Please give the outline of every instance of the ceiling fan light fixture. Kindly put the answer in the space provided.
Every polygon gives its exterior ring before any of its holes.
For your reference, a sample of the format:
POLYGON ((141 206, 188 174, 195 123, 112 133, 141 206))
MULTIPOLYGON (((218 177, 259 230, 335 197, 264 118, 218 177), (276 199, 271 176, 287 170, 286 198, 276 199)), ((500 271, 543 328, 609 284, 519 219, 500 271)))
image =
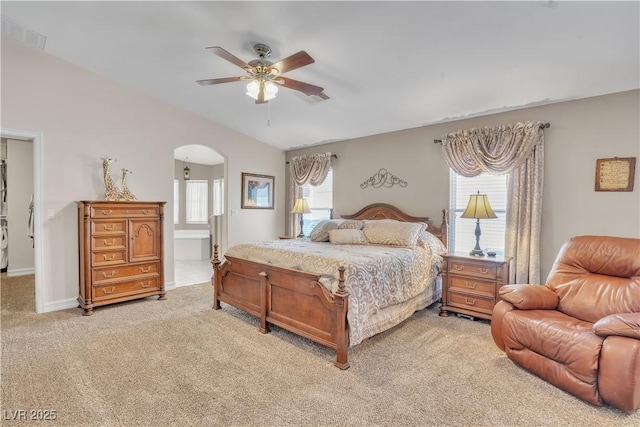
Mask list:
MULTIPOLYGON (((261 82, 258 78, 250 81, 247 85, 247 90, 246 94, 255 100, 258 100, 261 82)), ((273 99, 276 95, 278 91, 278 86, 268 80, 264 82, 264 100, 267 101, 273 99)))

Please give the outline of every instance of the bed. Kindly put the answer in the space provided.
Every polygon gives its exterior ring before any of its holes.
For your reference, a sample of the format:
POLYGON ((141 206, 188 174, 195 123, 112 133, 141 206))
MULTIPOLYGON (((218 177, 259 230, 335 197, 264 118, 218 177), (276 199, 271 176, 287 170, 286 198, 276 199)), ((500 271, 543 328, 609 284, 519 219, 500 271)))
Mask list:
MULTIPOLYGON (((258 242, 236 245, 226 251, 224 263, 219 259, 218 248, 214 245, 213 266, 213 309, 221 309, 221 302, 231 305, 259 318, 260 322, 259 331, 266 334, 272 324, 336 350, 335 366, 341 369, 348 369, 348 347, 398 324, 413 314, 439 300, 441 296, 439 269, 441 258, 438 254, 446 248, 448 226, 444 209, 441 224, 436 227, 428 218, 411 216, 388 204, 377 203, 368 206, 353 215, 343 215, 340 224, 352 228, 359 223, 373 244, 341 244, 337 238, 329 242, 315 242, 308 238, 258 242), (392 226, 417 232, 420 224, 426 224, 419 232, 418 245, 403 246, 403 241, 389 245, 374 241, 375 230, 392 226)), ((331 236, 345 236, 340 232, 330 231, 331 236)), ((357 232, 346 230, 347 234, 357 232)))

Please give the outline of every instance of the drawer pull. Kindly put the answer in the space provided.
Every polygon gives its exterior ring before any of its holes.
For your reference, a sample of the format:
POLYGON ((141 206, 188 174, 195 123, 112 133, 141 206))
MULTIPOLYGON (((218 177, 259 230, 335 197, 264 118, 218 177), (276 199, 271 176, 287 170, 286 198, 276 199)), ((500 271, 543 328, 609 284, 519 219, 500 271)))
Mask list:
POLYGON ((110 261, 114 260, 116 255, 114 254, 110 255, 112 256, 104 255, 103 256, 104 260, 106 261, 110 261))
POLYGON ((458 271, 462 271, 464 268, 464 266, 460 265, 454 265, 454 269, 458 271))
POLYGON ((102 288, 102 290, 105 295, 112 294, 115 290, 116 289, 115 287, 111 287, 109 291, 107 288, 102 288))
POLYGON ((110 215, 112 212, 112 210, 102 210, 102 214, 105 215, 110 215))
POLYGON ((111 246, 115 244, 116 243, 115 239, 113 239, 109 242, 105 239, 104 238, 103 242, 105 246, 111 246))
POLYGON ((474 306, 476 303, 476 299, 470 299, 466 297, 465 298, 465 303, 469 305, 474 306))
POLYGON ((487 274, 489 271, 489 269, 485 268, 479 268, 479 270, 481 273, 482 274, 487 274))
POLYGON ((142 210, 142 213, 145 215, 147 215, 151 212, 148 210, 142 210))
POLYGON ((471 283, 467 281, 465 281, 465 286, 470 289, 475 289, 477 286, 477 282, 473 282, 471 283))
POLYGON ((143 273, 146 273, 151 271, 151 266, 149 266, 145 269, 144 267, 140 267, 140 271, 143 273))
POLYGON ((114 277, 114 276, 116 272, 114 271, 112 271, 111 274, 108 274, 105 272, 102 273, 104 278, 110 278, 114 277))
POLYGON ((145 285, 143 282, 140 282, 140 284, 142 288, 146 288, 150 286, 150 281, 147 281, 145 285))
POLYGON ((104 223, 103 228, 104 230, 111 231, 116 229, 116 225, 114 224, 110 227, 109 227, 105 224, 104 223))

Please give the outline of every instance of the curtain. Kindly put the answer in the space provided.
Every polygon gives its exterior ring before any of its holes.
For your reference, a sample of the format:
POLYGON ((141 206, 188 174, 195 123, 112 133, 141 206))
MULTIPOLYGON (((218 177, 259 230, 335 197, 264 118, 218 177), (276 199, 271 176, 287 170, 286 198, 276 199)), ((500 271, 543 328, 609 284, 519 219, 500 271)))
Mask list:
POLYGON ((505 126, 478 128, 451 133, 442 138, 442 153, 450 167, 458 174, 468 177, 476 176, 484 172, 495 175, 508 174, 505 255, 513 257, 511 265, 509 283, 540 283, 540 235, 543 185, 544 141, 543 122, 532 122, 518 123, 512 126, 505 126))
MULTIPOLYGON (((322 184, 326 178, 331 166, 331 158, 332 154, 328 152, 309 155, 292 157, 289 163, 290 167, 289 203, 287 212, 291 212, 296 199, 302 197, 302 186, 309 184, 315 186, 322 184)), ((296 224, 294 218, 294 214, 289 214, 289 228, 288 233, 293 236, 297 234, 295 230, 296 224)))

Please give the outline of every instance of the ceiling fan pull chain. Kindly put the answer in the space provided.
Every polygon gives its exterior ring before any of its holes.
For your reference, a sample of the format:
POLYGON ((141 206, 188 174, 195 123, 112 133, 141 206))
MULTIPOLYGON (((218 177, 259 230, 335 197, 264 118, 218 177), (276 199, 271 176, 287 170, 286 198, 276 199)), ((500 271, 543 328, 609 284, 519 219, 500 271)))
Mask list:
POLYGON ((270 127, 270 104, 271 103, 267 102, 267 126, 270 127))

